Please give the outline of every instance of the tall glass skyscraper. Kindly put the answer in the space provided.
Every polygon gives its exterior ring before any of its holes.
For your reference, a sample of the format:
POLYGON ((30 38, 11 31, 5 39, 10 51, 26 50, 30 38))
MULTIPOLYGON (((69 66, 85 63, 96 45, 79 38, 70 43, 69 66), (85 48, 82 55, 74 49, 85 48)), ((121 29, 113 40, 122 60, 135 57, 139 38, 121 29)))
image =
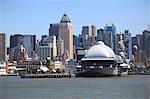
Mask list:
POLYGON ((24 35, 23 40, 23 45, 25 48, 28 55, 28 57, 32 58, 30 57, 32 57, 32 53, 35 51, 36 39, 36 35, 24 35))
POLYGON ((110 21, 109 21, 104 28, 104 40, 105 44, 112 48, 114 51, 115 53, 116 51, 116 26, 110 21))

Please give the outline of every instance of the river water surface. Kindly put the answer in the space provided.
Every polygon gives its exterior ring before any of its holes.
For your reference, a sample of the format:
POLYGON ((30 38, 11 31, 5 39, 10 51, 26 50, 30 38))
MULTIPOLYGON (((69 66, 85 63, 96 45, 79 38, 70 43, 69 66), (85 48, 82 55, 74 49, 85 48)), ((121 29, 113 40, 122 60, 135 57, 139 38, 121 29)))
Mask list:
POLYGON ((129 75, 131 76, 123 77, 111 77, 91 78, 43 78, 27 79, 23 79, 19 77, 0 77, 0 99, 150 99, 150 76, 148 75, 129 75))

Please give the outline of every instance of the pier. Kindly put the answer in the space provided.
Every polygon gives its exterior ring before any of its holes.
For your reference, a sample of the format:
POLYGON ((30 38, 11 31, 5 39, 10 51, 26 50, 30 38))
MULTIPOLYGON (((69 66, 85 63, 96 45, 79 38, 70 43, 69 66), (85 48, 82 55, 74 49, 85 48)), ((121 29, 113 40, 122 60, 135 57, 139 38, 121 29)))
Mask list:
POLYGON ((74 77, 70 74, 64 74, 60 73, 62 74, 56 73, 58 74, 25 74, 21 75, 21 78, 69 78, 74 77))

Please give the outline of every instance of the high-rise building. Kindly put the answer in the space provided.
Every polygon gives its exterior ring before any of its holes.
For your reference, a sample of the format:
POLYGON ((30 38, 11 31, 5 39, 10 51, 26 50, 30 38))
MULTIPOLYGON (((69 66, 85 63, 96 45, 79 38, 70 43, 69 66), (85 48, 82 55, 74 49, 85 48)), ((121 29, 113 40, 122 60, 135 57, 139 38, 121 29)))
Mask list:
POLYGON ((59 36, 64 42, 64 50, 67 54, 68 52, 68 57, 69 59, 73 59, 73 39, 72 26, 71 22, 67 14, 65 13, 62 18, 59 25, 59 36))
POLYGON ((125 50, 126 55, 127 53, 127 58, 131 60, 132 58, 132 44, 131 33, 129 33, 129 30, 125 30, 124 36, 124 40, 125 50))
POLYGON ((5 42, 6 38, 6 35, 4 33, 0 33, 0 62, 5 61, 6 57, 6 40, 5 42))
POLYGON ((59 58, 59 60, 61 60, 60 57, 61 58, 64 52, 64 41, 59 37, 57 40, 57 54, 59 58))
POLYGON ((55 58, 57 54, 56 40, 56 36, 55 35, 51 36, 44 35, 43 34, 42 39, 39 45, 38 46, 38 51, 37 52, 40 59, 41 60, 46 60, 48 56, 51 60, 55 60, 55 58))
POLYGON ((115 53, 116 51, 116 28, 114 24, 110 21, 109 21, 104 28, 104 38, 105 36, 104 40, 105 44, 112 48, 114 51, 115 53))
MULTIPOLYGON (((82 29, 82 34, 87 34, 89 38, 91 35, 92 37, 92 30, 91 26, 83 26, 82 29)), ((93 27, 93 34, 94 32, 94 25, 93 27)))
POLYGON ((73 36, 73 44, 75 47, 79 47, 80 39, 78 36, 74 35, 73 36))
POLYGON ((15 47, 22 45, 23 45, 23 35, 17 34, 13 35, 11 35, 10 38, 10 51, 9 60, 12 61, 14 60, 13 55, 12 49, 15 47))
POLYGON ((97 38, 96 36, 97 43, 99 41, 103 41, 104 43, 104 30, 102 29, 98 29, 97 32, 97 38))
POLYGON ((145 30, 143 31, 143 35, 144 49, 144 54, 146 58, 150 58, 150 31, 149 30, 145 30))
POLYGON ((86 49, 88 45, 88 34, 84 33, 83 32, 81 36, 82 40, 81 38, 82 46, 82 47, 86 49))
POLYGON ((116 54, 118 54, 119 56, 120 52, 125 52, 124 38, 124 34, 120 32, 121 33, 117 34, 116 40, 117 40, 116 46, 117 46, 116 54))
POLYGON ((91 26, 92 32, 92 36, 95 37, 97 36, 96 26, 94 25, 91 26))
POLYGON ((36 35, 24 35, 23 40, 23 45, 25 48, 28 55, 28 57, 32 58, 30 57, 34 56, 32 55, 34 51, 35 53, 36 40, 36 35))
POLYGON ((57 23, 53 24, 50 24, 49 32, 49 36, 51 36, 55 35, 56 37, 56 39, 58 39, 59 31, 59 24, 57 23))
POLYGON ((82 46, 83 48, 87 48, 88 46, 88 41, 89 37, 93 36, 92 35, 92 30, 90 26, 82 26, 82 46))
POLYGON ((19 45, 23 45, 23 35, 17 34, 13 35, 11 35, 10 38, 10 49, 19 45))

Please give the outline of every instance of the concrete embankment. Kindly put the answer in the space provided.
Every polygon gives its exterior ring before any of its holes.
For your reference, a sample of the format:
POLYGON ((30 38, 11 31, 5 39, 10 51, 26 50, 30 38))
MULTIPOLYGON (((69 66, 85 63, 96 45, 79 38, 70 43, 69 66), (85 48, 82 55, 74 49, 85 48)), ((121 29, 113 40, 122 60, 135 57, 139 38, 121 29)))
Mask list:
POLYGON ((127 74, 132 75, 150 75, 150 72, 130 72, 127 74))
POLYGON ((72 74, 25 74, 21 75, 21 78, 69 78, 73 77, 72 74))

